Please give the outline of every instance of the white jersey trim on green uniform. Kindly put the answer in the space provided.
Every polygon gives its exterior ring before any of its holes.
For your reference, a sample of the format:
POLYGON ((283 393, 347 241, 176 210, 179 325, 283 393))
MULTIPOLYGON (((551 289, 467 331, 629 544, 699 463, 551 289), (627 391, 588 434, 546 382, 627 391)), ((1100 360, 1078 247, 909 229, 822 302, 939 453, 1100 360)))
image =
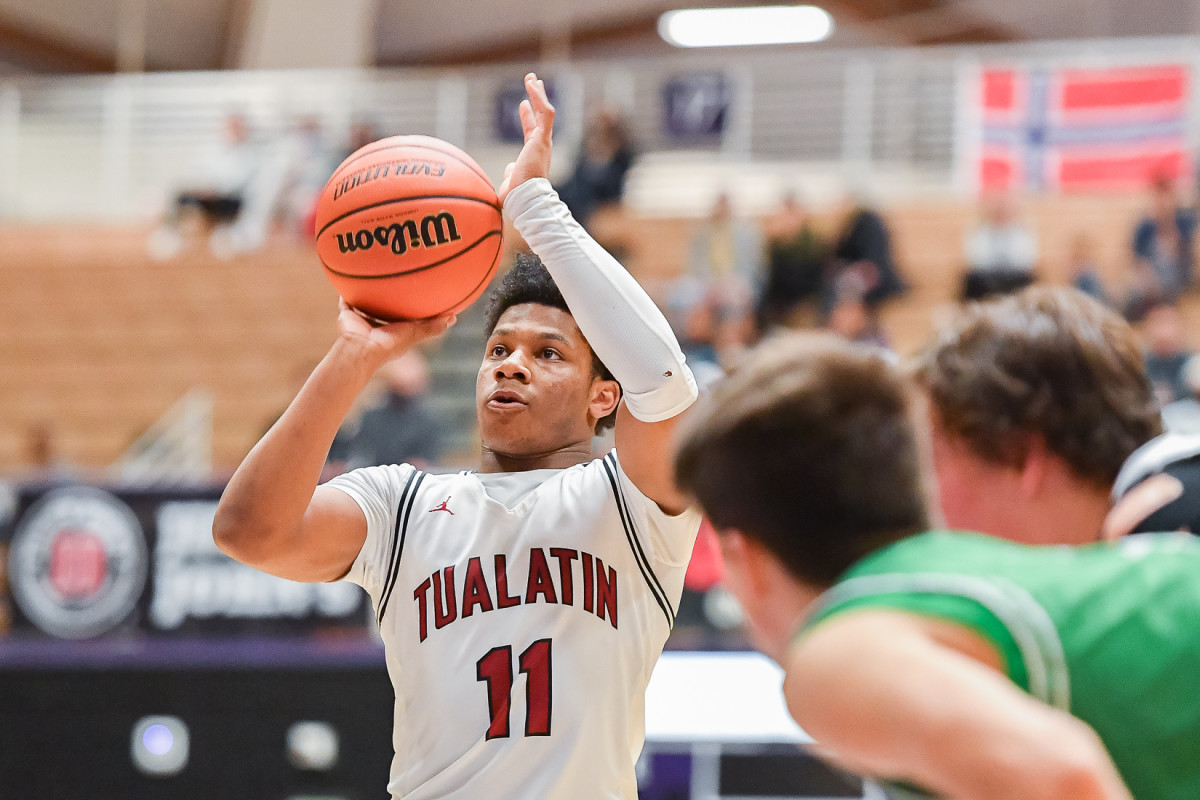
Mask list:
POLYGON ((980 603, 1000 621, 1013 637, 1026 668, 1031 695, 1053 707, 1070 711, 1070 680, 1062 642, 1049 614, 1028 591, 1010 581, 1000 578, 982 579, 969 576, 934 573, 897 573, 855 577, 838 584, 821 597, 811 618, 816 618, 824 609, 874 595, 911 593, 959 596, 980 603))

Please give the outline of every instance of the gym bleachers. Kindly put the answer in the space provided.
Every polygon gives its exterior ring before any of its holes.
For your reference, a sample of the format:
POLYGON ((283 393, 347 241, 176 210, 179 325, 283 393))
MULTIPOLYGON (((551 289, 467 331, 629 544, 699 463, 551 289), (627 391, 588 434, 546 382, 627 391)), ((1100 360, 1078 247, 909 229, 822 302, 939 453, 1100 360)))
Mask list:
MULTIPOLYGON (((63 460, 89 469, 111 464, 138 435, 192 387, 207 387, 214 399, 213 459, 218 477, 229 472, 286 405, 335 335, 336 298, 307 243, 278 237, 262 250, 226 260, 214 259, 201 244, 172 261, 156 262, 146 256, 144 227, 44 226, 0 228, 0 443, 0 469, 11 471, 22 465, 24 441, 32 425, 49 424, 63 460)), ((953 300, 959 281, 963 238, 976 213, 969 203, 952 200, 916 200, 883 207, 893 233, 896 256, 913 290, 884 311, 884 324, 898 352, 910 352, 931 333, 936 310, 953 300)), ((1090 234, 1104 279, 1116 286, 1127 259, 1129 236, 1145 202, 1138 196, 1045 197, 1027 208, 1027 217, 1036 221, 1042 255, 1040 273, 1047 282, 1066 283, 1066 253, 1079 232, 1090 234)), ((474 460, 473 389, 482 318, 477 305, 432 355, 436 408, 453 418, 461 432, 453 444, 457 460, 474 460)), ((681 272, 696 220, 622 213, 613 223, 630 269, 653 290, 681 272)), ((1200 307, 1190 301, 1184 309, 1190 319, 1200 319, 1200 307)))

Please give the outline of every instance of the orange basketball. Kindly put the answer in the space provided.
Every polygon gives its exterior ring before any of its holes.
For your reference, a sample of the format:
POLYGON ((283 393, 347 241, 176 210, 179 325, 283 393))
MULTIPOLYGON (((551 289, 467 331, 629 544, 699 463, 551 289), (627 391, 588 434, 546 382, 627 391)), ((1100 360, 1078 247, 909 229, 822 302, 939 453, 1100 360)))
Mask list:
POLYGON ((337 168, 319 198, 315 219, 317 252, 329 280, 352 307, 383 321, 423 319, 462 310, 481 295, 494 275, 503 248, 502 210, 491 182, 475 161, 457 147, 433 137, 412 135, 386 138, 360 148, 337 168))

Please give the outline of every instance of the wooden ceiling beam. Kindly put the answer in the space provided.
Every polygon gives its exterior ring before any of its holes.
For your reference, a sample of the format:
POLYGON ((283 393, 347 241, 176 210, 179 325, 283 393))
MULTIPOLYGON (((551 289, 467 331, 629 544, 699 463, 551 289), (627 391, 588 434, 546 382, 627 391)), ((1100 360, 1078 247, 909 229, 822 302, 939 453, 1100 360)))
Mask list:
POLYGON ((66 40, 61 37, 34 30, 6 15, 0 15, 0 59, 35 72, 66 73, 94 73, 115 72, 117 68, 115 53, 101 51, 66 40))

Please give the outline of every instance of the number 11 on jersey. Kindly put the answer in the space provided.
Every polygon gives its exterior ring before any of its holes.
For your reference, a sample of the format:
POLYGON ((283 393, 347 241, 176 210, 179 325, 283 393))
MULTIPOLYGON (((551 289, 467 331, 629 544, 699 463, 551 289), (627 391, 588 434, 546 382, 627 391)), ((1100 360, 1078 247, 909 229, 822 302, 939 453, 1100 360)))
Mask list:
MULTIPOLYGON (((551 638, 536 640, 520 654, 517 665, 521 674, 526 674, 526 713, 525 736, 549 736, 551 732, 552 687, 551 682, 551 638)), ((486 682, 490 722, 485 739, 506 738, 510 735, 509 723, 512 688, 514 679, 512 645, 496 646, 477 661, 477 681, 486 682)))

